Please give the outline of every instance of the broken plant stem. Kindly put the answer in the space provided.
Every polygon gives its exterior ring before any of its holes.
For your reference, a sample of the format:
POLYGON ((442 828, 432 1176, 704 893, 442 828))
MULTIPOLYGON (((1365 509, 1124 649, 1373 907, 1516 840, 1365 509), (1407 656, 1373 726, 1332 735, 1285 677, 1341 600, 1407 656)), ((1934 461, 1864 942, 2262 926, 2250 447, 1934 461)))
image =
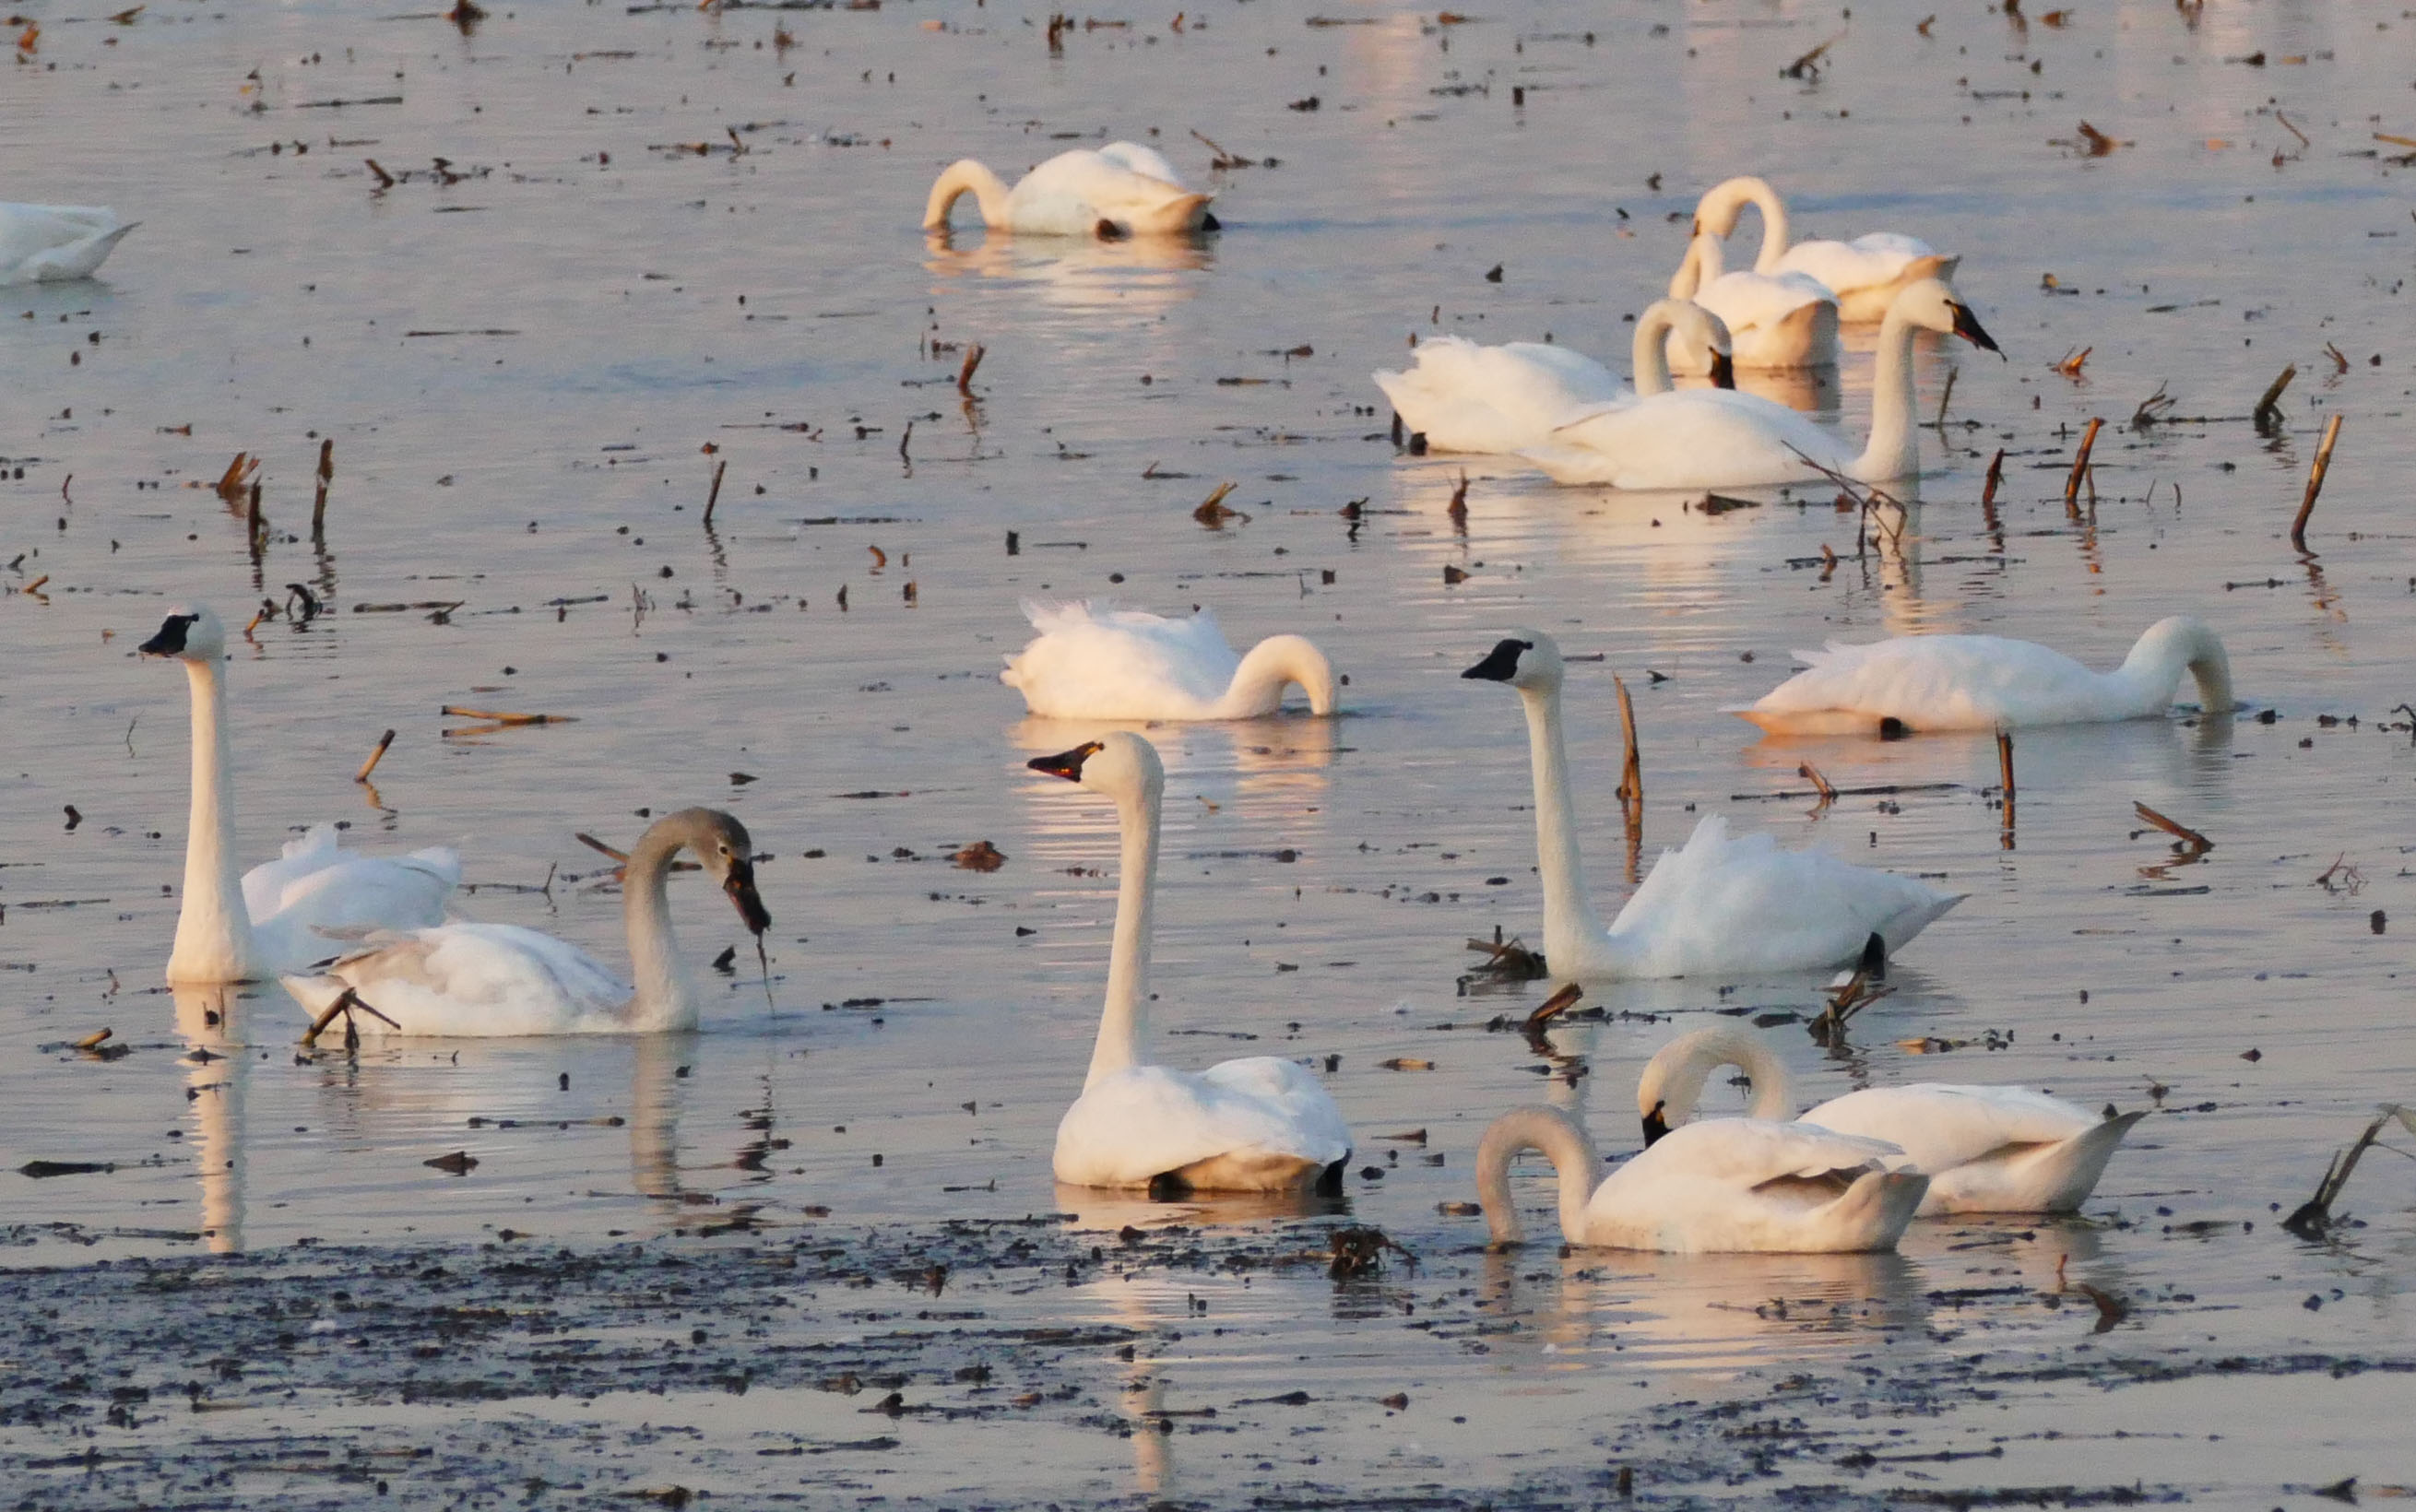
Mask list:
POLYGON ((370 781, 371 775, 381 762, 396 737, 397 732, 391 728, 385 731, 372 752, 356 773, 355 779, 356 783, 367 784, 370 781))
MULTIPOLYGON (((2076 452, 2074 463, 2066 483, 2064 498, 2068 513, 2075 518, 2078 517, 2077 498, 2080 488, 2087 477, 2093 445, 2103 423, 2102 418, 2092 417, 2088 424, 2076 452)), ((2091 491, 2094 499, 2093 483, 2091 491)))
POLYGON ((2141 802, 2135 801, 2135 809, 2139 819, 2150 825, 2174 837, 2185 846, 2201 853, 2212 849, 2214 842, 2202 834, 2169 818, 2141 802))
POLYGON ((2342 416, 2336 413, 2329 420, 2313 462, 2301 506, 2291 528, 2291 539, 2294 549, 2306 553, 2305 529, 2322 488, 2342 422, 2342 416))

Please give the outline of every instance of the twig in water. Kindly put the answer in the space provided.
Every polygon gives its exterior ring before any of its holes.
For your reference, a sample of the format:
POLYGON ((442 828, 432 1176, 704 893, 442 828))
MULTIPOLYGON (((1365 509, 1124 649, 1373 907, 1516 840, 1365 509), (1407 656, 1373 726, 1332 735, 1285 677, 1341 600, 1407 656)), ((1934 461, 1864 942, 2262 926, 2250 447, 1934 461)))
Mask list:
POLYGON ((1799 765, 1798 775, 1812 782, 1819 796, 1812 813, 1817 815, 1824 811, 1834 804, 1837 796, 1837 790, 1816 766, 1807 762, 1799 765))
POLYGON ((1981 504, 1984 511, 1992 510, 1995 498, 2001 485, 2005 451, 2000 446, 1993 456, 1985 477, 1981 504))
POLYGON ((1463 467, 1447 507, 1447 515, 1456 522, 1464 522, 1467 515, 1466 496, 1471 482, 1463 467))
POLYGON ((371 776, 396 737, 397 731, 388 728, 383 734, 372 752, 355 774, 355 783, 368 784, 371 776))
POLYGON ((1947 412, 1953 390, 1959 370, 1950 368, 1933 425, 1943 434, 1947 412))
POLYGON ((505 726, 518 726, 577 722, 577 717, 481 710, 461 706, 447 704, 440 706, 440 714, 447 716, 488 720, 505 726))
POLYGON ((2342 416, 2336 413, 2329 420, 2313 462, 2301 507, 2291 528, 2291 538, 2294 549, 2303 552, 2309 552, 2303 535, 2324 481, 2342 422, 2342 416))
POLYGON ((250 558, 256 564, 260 562, 264 552, 267 528, 262 509, 263 491, 262 485, 255 480, 250 484, 248 496, 247 527, 250 558))
POLYGON ((2335 861, 2314 879, 2314 885, 2321 886, 2329 893, 2346 892, 2353 896, 2363 889, 2365 880, 2357 867, 2346 864, 2346 852, 2336 854, 2335 861))
MULTIPOLYGON (((2078 513, 2076 501, 2079 490, 2088 474, 2090 460, 2095 440, 2103 423, 2102 418, 2092 417, 2089 422, 2079 445, 2064 492, 2068 513, 2076 518, 2078 513)), ((2092 481, 2091 495, 2093 501, 2094 493, 2092 481)))
POLYGON ((973 343, 967 349, 956 385, 960 396, 968 400, 974 398, 970 386, 972 381, 986 354, 986 348, 978 343, 973 343))
POLYGON ((1188 133, 1203 144, 1209 147, 1214 155, 1211 169, 1223 170, 1251 166, 1251 159, 1235 156, 1194 129, 1188 133))
POLYGON ((316 475, 316 488, 312 517, 312 538, 314 542, 324 542, 324 520, 330 487, 334 474, 332 438, 325 438, 323 442, 316 475))
POLYGON ((902 433, 898 452, 903 463, 911 469, 911 459, 909 448, 914 422, 911 418, 907 423, 902 433))
POLYGON ((2167 394, 2166 383, 2160 381, 2157 390, 2138 405, 2129 423, 2134 430, 2145 430, 2161 420, 2175 402, 2167 394))
POLYGON ((1576 1005, 1584 994, 1580 984, 1571 983, 1562 987, 1532 1012, 1521 1026, 1521 1032, 1537 1055, 1557 1059, 1544 1036, 1551 1022, 1576 1005))
POLYGON ((1779 70, 1779 77, 1810 80, 1817 80, 1820 75, 1819 62, 1828 51, 1847 35, 1841 32, 1796 58, 1779 70))
POLYGON ((1246 512, 1228 507, 1222 502, 1238 486, 1233 482, 1228 481, 1220 484, 1192 513, 1194 520, 1210 529, 1221 530, 1229 520, 1237 519, 1247 524, 1251 517, 1246 512))
POLYGON ((1632 701, 1623 680, 1614 675, 1614 686, 1622 718, 1623 747, 1623 776, 1615 794, 1622 800, 1628 827, 1632 832, 1640 829, 1643 809, 1643 792, 1639 752, 1632 701))
POLYGON ((727 459, 717 459, 709 489, 708 497, 702 518, 702 525, 710 530, 727 466, 727 459))
POLYGON ((2416 1134, 2416 1112, 2398 1105, 2383 1105, 2380 1113, 2348 1149, 2334 1154, 2314 1197, 2283 1219, 2283 1227, 2309 1242, 2321 1239, 2333 1222, 2331 1209, 2365 1150, 2377 1142, 2381 1130, 2394 1119, 2416 1134))
POLYGON ((2296 364, 2288 364, 2265 390, 2252 412, 2252 420, 2260 429, 2278 423, 2280 418, 2277 401, 2297 373, 2296 364))
POLYGON ((2135 801, 2135 809, 2139 819, 2150 825, 2172 836, 2184 847, 2201 854, 2213 848, 2214 843, 2203 834, 2175 821, 2142 803, 2135 801))
POLYGON ((1844 1048, 1846 1023, 1853 1015, 1894 990, 1884 984, 1886 972, 1884 937, 1874 931, 1866 939, 1864 952, 1853 974, 1832 990, 1826 1008, 1806 1027, 1814 1042, 1832 1049, 1844 1048))
POLYGON ((346 1049, 355 1049, 358 1043, 357 1029, 351 1016, 355 1010, 365 1012, 394 1028, 400 1029, 399 1024, 359 997, 356 990, 347 987, 330 1005, 316 1016, 302 1037, 301 1044, 305 1049, 314 1047, 319 1037, 338 1016, 346 1018, 346 1049))
POLYGON ((2016 794, 2012 736, 2009 730, 2001 727, 1995 733, 2000 757, 2002 795, 2001 825, 2003 849, 2014 849, 2016 794))
POLYGON ((2081 379, 2083 367, 2094 347, 2082 347, 2067 353, 2066 356, 2055 365, 2055 370, 2066 377, 2076 381, 2081 379))
POLYGON ((2277 120, 2299 140, 2303 147, 2308 147, 2312 145, 2311 140, 2281 111, 2277 108, 2274 113, 2277 120))
POLYGON ((1516 936, 1504 941, 1497 925, 1493 941, 1471 938, 1466 941, 1467 948, 1486 954, 1489 960, 1477 969, 1479 974, 1502 980, 1519 981, 1539 979, 1548 974, 1545 959, 1540 953, 1528 949, 1516 936))

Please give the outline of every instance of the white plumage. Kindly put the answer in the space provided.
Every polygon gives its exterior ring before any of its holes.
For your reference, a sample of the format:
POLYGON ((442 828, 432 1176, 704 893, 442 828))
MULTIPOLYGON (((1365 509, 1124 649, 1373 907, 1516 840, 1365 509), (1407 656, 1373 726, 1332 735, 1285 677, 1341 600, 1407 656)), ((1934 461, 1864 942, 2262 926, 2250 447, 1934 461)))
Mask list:
POLYGON ((117 243, 141 222, 122 222, 113 211, 104 207, 0 203, 0 286, 85 278, 95 274, 117 243))
POLYGON ((1287 688, 1299 685, 1318 717, 1335 712, 1339 683, 1330 662, 1311 643, 1297 635, 1270 636, 1243 657, 1232 649, 1210 610, 1181 619, 1077 603, 1051 605, 1027 602, 1022 609, 1038 635, 1019 653, 1008 657, 1000 681, 1022 693, 1029 712, 1041 718, 1189 721, 1257 718, 1279 713, 1287 688))
POLYGON ((1760 209, 1765 229, 1754 270, 1767 274, 1799 272, 1819 280, 1835 297, 1840 319, 1852 324, 1881 320, 1895 294, 1906 285, 1930 277, 1948 282, 1959 265, 1959 256, 1943 255, 1919 238, 1894 233, 1872 233, 1847 242, 1815 239, 1790 244, 1791 230, 1787 207, 1771 185, 1758 177, 1739 175, 1712 188, 1699 200, 1695 221, 1696 233, 1723 239, 1732 233, 1746 204, 1760 209))
POLYGON ((1852 733, 1961 731, 2104 721, 2163 715, 2170 705, 2185 673, 2195 677, 2204 712, 2219 714, 2235 706, 2227 654, 2211 627, 2191 616, 2169 616, 2143 633, 2119 669, 2102 674, 2043 644, 1992 636, 1941 635, 1901 637, 1858 644, 1832 642, 1824 651, 1796 651, 1807 667, 1752 705, 1732 711, 1775 733, 1852 733))
MULTIPOLYGON (((1668 288, 1670 298, 1689 298, 1719 318, 1731 337, 1733 365, 1744 370, 1785 370, 1835 367, 1840 358, 1838 305, 1828 287, 1801 272, 1724 269, 1719 241, 1708 235, 1697 235, 1668 288)), ((1671 363, 1681 372, 1709 371, 1713 355, 1687 332, 1673 338, 1671 363)))
POLYGON ((942 173, 929 198, 923 222, 926 230, 944 231, 956 198, 969 192, 974 195, 988 228, 1022 234, 1119 237, 1189 234, 1202 229, 1212 195, 1186 189, 1170 162, 1152 148, 1122 141, 1102 148, 1065 151, 1037 165, 1011 189, 990 169, 972 159, 959 160, 942 173))
POLYGON ((333 953, 343 936, 367 929, 381 930, 439 923, 462 874, 459 854, 450 848, 430 847, 397 857, 371 857, 343 851, 333 824, 320 824, 284 846, 279 859, 253 867, 240 879, 245 906, 266 969, 288 973, 333 953))

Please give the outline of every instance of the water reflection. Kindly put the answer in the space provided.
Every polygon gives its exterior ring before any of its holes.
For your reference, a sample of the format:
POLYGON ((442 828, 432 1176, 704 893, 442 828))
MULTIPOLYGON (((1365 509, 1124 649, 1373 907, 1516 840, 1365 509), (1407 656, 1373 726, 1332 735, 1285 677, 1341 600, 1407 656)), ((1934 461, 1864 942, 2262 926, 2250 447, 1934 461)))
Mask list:
POLYGON ((191 1151, 202 1188, 202 1232, 207 1247, 214 1253, 232 1253, 244 1248, 245 1188, 245 1096, 250 1062, 236 1024, 239 1000, 234 988, 177 986, 174 990, 177 1031, 187 1043, 185 1089, 195 1142, 191 1151))
POLYGON ((1183 276, 1212 266, 1214 255, 1210 243, 1173 237, 1138 237, 1117 242, 1061 237, 1017 238, 1002 234, 956 237, 944 233, 928 234, 926 267, 932 275, 934 297, 992 282, 1008 292, 1030 295, 1049 309, 1086 313, 1159 312, 1197 296, 1198 282, 1183 276))
POLYGON ((1348 1216, 1351 1210, 1347 1194, 1321 1194, 1311 1191, 1196 1195, 1176 1201, 1157 1201, 1141 1192, 1081 1187, 1059 1183, 1054 1187, 1055 1208, 1075 1230, 1117 1232, 1128 1227, 1142 1230, 1209 1225, 1230 1227, 1284 1219, 1348 1216))

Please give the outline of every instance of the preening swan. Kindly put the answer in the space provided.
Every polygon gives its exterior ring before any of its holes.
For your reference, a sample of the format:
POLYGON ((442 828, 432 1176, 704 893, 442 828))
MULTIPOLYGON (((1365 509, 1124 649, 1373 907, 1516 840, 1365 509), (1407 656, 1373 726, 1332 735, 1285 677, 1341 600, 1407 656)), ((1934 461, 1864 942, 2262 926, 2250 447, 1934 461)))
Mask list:
POLYGON ((1010 189, 990 169, 972 159, 958 160, 942 173, 929 197, 922 225, 929 231, 945 230, 954 202, 968 191, 976 197, 984 222, 991 230, 1022 234, 1119 238, 1139 235, 1175 235, 1217 229, 1207 209, 1213 195, 1187 190, 1170 162, 1152 148, 1121 141, 1097 150, 1079 149, 1062 153, 1036 166, 1010 189))
POLYGON ((1923 634, 1858 644, 1831 642, 1826 650, 1793 653, 1809 666, 1753 704, 1731 711, 1773 733, 1801 734, 1879 733, 1892 737, 1920 732, 1976 730, 2117 720, 2165 714, 2185 672, 2195 678, 2203 712, 2226 713, 2235 706, 2227 653, 2211 627, 2195 617, 2176 614, 2144 631, 2120 668, 2102 674, 2043 644, 1992 636, 1923 634))
POLYGON ((1991 352, 1999 348, 1971 313, 1941 282, 1922 280, 1899 292, 1879 334, 1871 434, 1859 454, 1849 439, 1778 403, 1754 395, 1696 389, 1573 417, 1558 428, 1550 441, 1522 452, 1562 483, 1599 483, 1637 490, 1749 487, 1818 477, 1822 467, 1863 482, 1880 482, 1919 474, 1912 346, 1918 329, 1953 332, 1991 352))
POLYGON ((1306 693, 1312 714, 1322 717, 1336 712, 1339 680, 1324 654, 1301 635, 1267 637, 1243 657, 1231 647, 1211 611, 1200 610, 1186 619, 1171 619, 1142 612, 1096 609, 1086 603, 1049 605, 1027 602, 1022 609, 1038 634, 1020 653, 1008 657, 1000 681, 1022 693, 1030 714, 1044 718, 1138 720, 1195 721, 1260 718, 1280 712, 1286 688, 1297 685, 1306 693))
POLYGON ((1858 960, 1875 932, 1892 954, 1962 900, 1910 877, 1850 865, 1820 851, 1785 852, 1766 834, 1731 839, 1721 815, 1705 815, 1684 849, 1665 851, 1610 927, 1601 924, 1583 882, 1562 725, 1563 659, 1555 643, 1540 631, 1519 630, 1461 676, 1510 684, 1525 705, 1531 748, 1541 878, 1545 896, 1544 953, 1554 975, 1574 982, 1706 975, 1736 976, 1831 966, 1858 960))
MULTIPOLYGON (((1817 280, 1799 272, 1725 271, 1719 241, 1698 234, 1668 287, 1669 297, 1693 299, 1720 318, 1730 331, 1735 367, 1745 370, 1783 370, 1835 367, 1840 355, 1837 305, 1830 291, 1817 280)), ((1673 360, 1682 371, 1705 371, 1711 357, 1699 345, 1682 333, 1673 360)))
POLYGON ((1056 1179, 1074 1186, 1149 1190, 1155 1197, 1178 1197, 1187 1192, 1291 1190, 1336 1184, 1352 1143, 1342 1115, 1317 1077, 1294 1062, 1277 1057, 1236 1058, 1196 1074, 1151 1063, 1148 978, 1164 770, 1150 742, 1118 731, 1061 754, 1029 761, 1032 769, 1074 781, 1114 801, 1122 836, 1121 872, 1105 1006, 1083 1091, 1059 1125, 1053 1161, 1056 1179))
POLYGON ((1929 1181, 1918 1172, 1887 1169, 1904 1160, 1894 1145, 1804 1125, 1754 1119, 1712 1119, 1672 1131, 1596 1182, 1602 1165, 1592 1141, 1574 1118, 1555 1108, 1534 1107, 1505 1112, 1486 1130, 1477 1154, 1478 1191, 1493 1242, 1513 1245, 1523 1238, 1508 1182, 1509 1162, 1523 1149, 1540 1150, 1556 1169, 1562 1232, 1568 1245, 1668 1252, 1851 1252, 1892 1248, 1913 1216, 1929 1181))
MULTIPOLYGON (((1921 1084, 1851 1092, 1801 1114, 1801 1123, 1896 1145, 1931 1179, 1918 1214, 2073 1212, 2088 1198, 2122 1140, 2146 1111, 2104 1118, 2066 1100, 2017 1086, 1921 1084)), ((1717 1126, 1728 1119, 1687 1125, 1711 1073, 1733 1066, 1752 1079, 1752 1118, 1793 1118, 1786 1066, 1759 1036, 1740 1028, 1720 1026, 1684 1034, 1655 1053, 1639 1081, 1638 1102, 1647 1143, 1655 1149, 1689 1127, 1717 1126)))
POLYGON ((0 203, 0 286, 43 281, 61 281, 89 277, 98 269, 120 239, 141 223, 121 221, 113 211, 104 207, 0 203))
POLYGON ((694 855, 759 940, 771 922, 753 884, 751 839, 742 823, 726 812, 696 807, 656 819, 631 851, 624 869, 623 917, 637 983, 627 984, 594 956, 552 936, 510 925, 456 923, 405 932, 380 933, 309 976, 288 977, 287 988, 316 1015, 350 987, 372 1011, 356 1016, 355 1025, 364 1035, 417 1037, 495 1036, 640 1033, 695 1029, 700 1018, 699 995, 679 952, 670 915, 667 883, 673 860, 683 848, 694 855))
POLYGON ((189 677, 191 710, 191 792, 182 901, 167 977, 171 983, 199 985, 257 980, 300 969, 330 953, 330 941, 318 930, 417 927, 440 922, 461 869, 453 850, 430 847, 392 860, 345 853, 332 825, 320 824, 284 847, 281 857, 237 875, 231 737, 222 667, 225 652, 224 627, 206 608, 181 607, 169 613, 158 633, 139 647, 141 655, 180 660, 189 677))
POLYGON ((1788 209, 1774 189, 1762 178, 1739 175, 1715 186, 1700 198, 1695 219, 1696 233, 1724 239, 1733 232, 1745 204, 1758 206, 1763 219, 1763 239, 1753 268, 1761 274, 1803 273, 1823 284, 1835 298, 1842 322, 1867 323, 1882 320, 1895 295, 1904 286, 1929 277, 1948 282, 1959 265, 1959 255, 1944 255, 1919 238, 1894 233, 1873 233, 1848 242, 1816 239, 1791 243, 1788 209))
POLYGON ((1673 331, 1684 330, 1697 352, 1708 352, 1713 383, 1722 388, 1734 387, 1729 336, 1716 317, 1689 300, 1667 299, 1652 304, 1638 319, 1631 356, 1635 384, 1631 393, 1605 365, 1563 346, 1527 341, 1487 347, 1453 335, 1421 341, 1412 369, 1372 374, 1409 431, 1424 434, 1431 450, 1503 454, 1549 440, 1552 430, 1577 407, 1626 402, 1670 390, 1670 369, 1666 343, 1673 331))

